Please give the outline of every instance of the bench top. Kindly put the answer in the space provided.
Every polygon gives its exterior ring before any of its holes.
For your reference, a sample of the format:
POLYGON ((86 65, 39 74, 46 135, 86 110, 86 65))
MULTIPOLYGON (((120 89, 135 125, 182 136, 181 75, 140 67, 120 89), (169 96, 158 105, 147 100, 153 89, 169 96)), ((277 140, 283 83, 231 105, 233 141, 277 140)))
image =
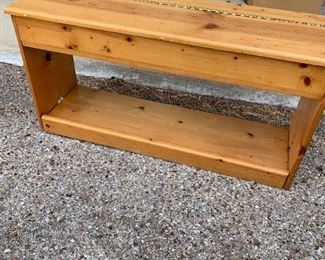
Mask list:
POLYGON ((316 65, 325 66, 325 17, 317 15, 240 5, 222 3, 211 0, 87 0, 18 0, 13 4, 6 8, 5 12, 11 15, 48 21, 131 35, 140 36, 166 41, 182 43, 190 45, 259 56, 316 65))

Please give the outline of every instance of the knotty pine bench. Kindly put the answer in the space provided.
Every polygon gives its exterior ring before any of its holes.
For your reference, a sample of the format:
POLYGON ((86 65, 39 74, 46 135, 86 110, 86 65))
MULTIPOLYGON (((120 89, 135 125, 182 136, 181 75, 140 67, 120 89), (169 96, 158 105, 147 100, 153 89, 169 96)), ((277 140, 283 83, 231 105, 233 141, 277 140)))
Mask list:
POLYGON ((325 100, 325 19, 320 16, 301 13, 219 3, 207 0, 52 0, 19 0, 4 10, 12 16, 41 127, 47 132, 145 154, 206 169, 281 188, 289 188, 305 153, 324 110, 325 100), (261 123, 226 117, 77 86, 73 55, 86 57, 203 79, 228 83, 297 96, 301 98, 290 127, 276 127, 261 123))

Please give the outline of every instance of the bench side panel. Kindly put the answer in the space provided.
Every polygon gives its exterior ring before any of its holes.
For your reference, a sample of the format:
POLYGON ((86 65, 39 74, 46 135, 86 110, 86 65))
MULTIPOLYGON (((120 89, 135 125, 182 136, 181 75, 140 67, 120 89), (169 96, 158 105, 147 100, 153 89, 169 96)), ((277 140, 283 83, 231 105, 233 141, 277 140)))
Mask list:
POLYGON ((27 47, 22 44, 20 31, 17 27, 17 20, 13 18, 13 23, 16 30, 17 37, 21 52, 28 80, 36 111, 41 126, 42 128, 41 120, 41 116, 51 111, 57 104, 60 98, 65 96, 69 93, 71 89, 77 86, 77 82, 74 64, 73 55, 49 52, 45 50, 31 48, 27 47))

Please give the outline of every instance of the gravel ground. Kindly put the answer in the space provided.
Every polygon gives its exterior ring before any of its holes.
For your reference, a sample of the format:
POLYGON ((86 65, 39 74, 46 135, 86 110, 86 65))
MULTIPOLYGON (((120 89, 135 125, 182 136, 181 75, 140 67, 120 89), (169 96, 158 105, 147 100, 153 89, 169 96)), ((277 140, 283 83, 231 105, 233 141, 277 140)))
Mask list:
MULTIPOLYGON (((325 259, 325 166, 325 120, 322 121, 291 190, 285 191, 193 168, 140 155, 47 134, 40 131, 34 115, 23 69, 9 65, 0 64, 0 255, 0 259, 109 259, 172 259, 179 258, 202 259, 325 259)), ((258 120, 274 124, 286 125, 293 111, 282 107, 272 108, 265 106, 167 91, 162 91, 131 85, 116 79, 110 81, 88 78, 80 78, 83 84, 144 97, 158 101, 194 107, 202 110, 258 120)))

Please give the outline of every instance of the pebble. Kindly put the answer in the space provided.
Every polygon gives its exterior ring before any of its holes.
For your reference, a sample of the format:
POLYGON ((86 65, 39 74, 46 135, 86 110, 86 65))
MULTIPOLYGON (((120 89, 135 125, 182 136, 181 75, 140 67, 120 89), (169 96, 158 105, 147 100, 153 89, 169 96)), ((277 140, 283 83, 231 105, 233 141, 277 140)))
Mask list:
MULTIPOLYGON (((315 135, 311 146, 290 190, 286 191, 193 168, 141 155, 48 134, 40 131, 32 106, 32 102, 22 68, 0 63, 0 259, 42 259, 162 259, 325 259, 325 202, 324 198, 325 190, 325 120, 323 119, 315 135)), ((99 79, 81 77, 82 85, 119 89, 131 93, 134 88, 125 83, 119 85, 99 79)), ((237 113, 244 111, 251 105, 229 100, 229 106, 237 113)), ((254 115, 267 110, 255 104, 254 115)), ((287 110, 279 107, 277 115, 287 110)))

